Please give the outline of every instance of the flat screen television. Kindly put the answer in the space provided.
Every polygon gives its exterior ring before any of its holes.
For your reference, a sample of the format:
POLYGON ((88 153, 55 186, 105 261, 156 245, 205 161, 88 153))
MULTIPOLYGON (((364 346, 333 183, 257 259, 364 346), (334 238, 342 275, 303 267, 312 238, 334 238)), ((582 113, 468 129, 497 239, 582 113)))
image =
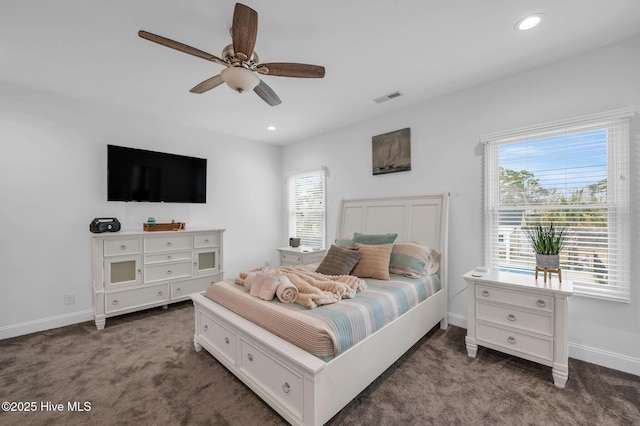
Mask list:
POLYGON ((107 201, 167 202, 165 203, 206 203, 206 185, 207 163, 206 159, 139 149, 112 145, 107 145, 108 193, 107 201))

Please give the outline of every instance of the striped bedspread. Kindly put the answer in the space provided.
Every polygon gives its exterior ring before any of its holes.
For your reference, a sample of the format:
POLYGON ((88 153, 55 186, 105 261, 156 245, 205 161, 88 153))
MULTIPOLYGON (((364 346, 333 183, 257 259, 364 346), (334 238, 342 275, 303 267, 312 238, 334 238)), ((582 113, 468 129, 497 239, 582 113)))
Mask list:
POLYGON ((442 287, 436 274, 419 278, 409 278, 393 275, 389 281, 366 279, 369 288, 358 293, 355 297, 312 309, 307 309, 295 304, 280 303, 277 298, 272 301, 266 301, 250 296, 248 291, 242 286, 224 281, 217 283, 209 288, 205 294, 208 298, 278 336, 300 347, 310 353, 326 361, 339 355, 434 294, 442 287))

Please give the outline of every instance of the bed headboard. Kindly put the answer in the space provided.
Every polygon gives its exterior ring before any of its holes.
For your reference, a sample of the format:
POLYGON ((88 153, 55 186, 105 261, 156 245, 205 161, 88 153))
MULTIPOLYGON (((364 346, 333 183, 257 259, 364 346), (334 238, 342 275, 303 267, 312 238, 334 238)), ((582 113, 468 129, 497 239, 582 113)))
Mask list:
POLYGON ((414 242, 434 248, 442 253, 441 269, 440 271, 441 279, 445 284, 447 271, 448 219, 449 193, 419 196, 359 199, 342 199, 338 220, 337 238, 350 237, 356 232, 372 234, 398 233, 397 242, 414 242))

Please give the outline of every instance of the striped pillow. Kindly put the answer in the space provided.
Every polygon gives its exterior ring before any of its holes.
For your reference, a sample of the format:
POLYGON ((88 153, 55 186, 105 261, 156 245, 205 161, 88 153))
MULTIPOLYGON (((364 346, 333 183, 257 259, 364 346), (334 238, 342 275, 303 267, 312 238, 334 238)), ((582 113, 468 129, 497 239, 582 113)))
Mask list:
POLYGON ((391 252, 389 268, 390 273, 414 278, 435 273, 438 271, 440 262, 440 253, 436 250, 426 246, 422 246, 418 244, 409 242, 410 243, 395 243, 391 252))
POLYGON ((393 248, 393 244, 384 244, 372 245, 356 243, 357 250, 363 254, 355 266, 351 274, 360 278, 371 278, 383 280, 389 280, 389 265, 391 252, 393 248))
POLYGON ((361 253, 356 250, 343 248, 332 245, 324 258, 316 270, 316 272, 326 275, 349 275, 361 256, 361 253))

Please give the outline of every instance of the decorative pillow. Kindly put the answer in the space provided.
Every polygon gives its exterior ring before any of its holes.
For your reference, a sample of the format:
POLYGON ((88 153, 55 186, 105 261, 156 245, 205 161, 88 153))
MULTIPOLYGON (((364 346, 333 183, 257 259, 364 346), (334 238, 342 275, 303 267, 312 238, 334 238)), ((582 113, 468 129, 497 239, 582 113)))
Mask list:
POLYGON ((324 258, 316 270, 317 273, 328 275, 349 275, 358 261, 362 254, 357 250, 338 247, 334 245, 332 245, 324 258))
POLYGON ((393 244, 381 244, 373 245, 356 243, 357 250, 362 253, 360 258, 354 268, 351 274, 360 278, 373 278, 383 280, 389 280, 389 265, 391 252, 393 248, 393 244))
POLYGON ((343 237, 339 238, 335 238, 335 245, 339 247, 349 247, 353 248, 354 247, 352 243, 352 237, 343 237))
POLYGON ((357 243, 364 244, 372 245, 389 244, 393 243, 397 237, 397 233, 381 234, 366 234, 355 232, 351 244, 352 246, 356 246, 357 243))
POLYGON ((440 257, 440 253, 436 250, 426 246, 422 246, 415 243, 410 242, 408 243, 395 243, 390 257, 389 271, 393 274, 402 275, 415 278, 425 275, 436 273, 439 269, 440 257))

